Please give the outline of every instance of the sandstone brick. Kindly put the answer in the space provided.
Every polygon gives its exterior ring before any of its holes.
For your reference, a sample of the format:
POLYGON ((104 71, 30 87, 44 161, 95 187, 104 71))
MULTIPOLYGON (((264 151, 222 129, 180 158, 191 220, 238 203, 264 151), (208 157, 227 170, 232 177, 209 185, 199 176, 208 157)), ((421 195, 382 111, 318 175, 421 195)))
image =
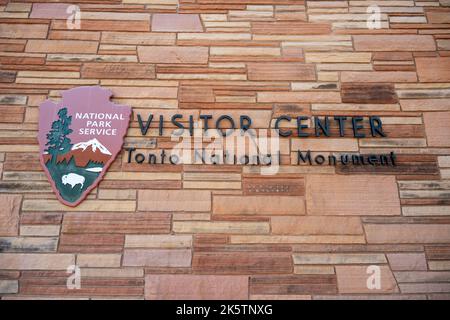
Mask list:
POLYGON ((30 18, 49 19, 62 19, 66 20, 70 14, 66 12, 70 4, 62 3, 34 3, 31 11, 30 18))
POLYGON ((399 71, 374 71, 376 72, 368 71, 345 71, 341 73, 341 82, 375 82, 379 83, 388 82, 388 83, 393 82, 399 83, 402 82, 417 82, 417 77, 415 72, 399 71))
POLYGON ((448 283, 418 283, 408 284, 404 283, 399 285, 400 289, 404 294, 417 293, 446 293, 450 291, 450 284, 448 283))
POLYGON ((110 79, 151 79, 155 78, 155 69, 154 65, 145 64, 121 63, 84 63, 81 72, 83 78, 110 79))
POLYGON ((370 84, 350 83, 346 83, 341 85, 342 93, 342 102, 347 103, 354 103, 365 104, 369 103, 374 104, 393 104, 398 102, 398 99, 395 90, 394 86, 390 84, 370 84))
POLYGON ((424 114, 425 131, 426 131, 428 145, 432 147, 446 147, 450 146, 450 126, 448 125, 450 120, 450 112, 428 112, 424 114))
POLYGON ((194 32, 203 31, 203 28, 199 18, 198 14, 172 14, 154 14, 152 17, 152 25, 151 30, 161 32, 194 32))
POLYGON ((143 268, 82 268, 81 273, 82 277, 101 278, 141 278, 144 276, 144 272, 143 268))
POLYGON ((21 225, 20 228, 20 235, 23 236, 57 236, 59 235, 60 227, 59 225, 40 225, 36 226, 36 225, 29 226, 25 225, 21 225))
POLYGON ((336 271, 338 287, 340 293, 394 293, 399 292, 396 282, 391 272, 387 266, 380 266, 381 275, 380 273, 381 286, 380 289, 369 289, 367 285, 368 278, 372 275, 372 272, 367 273, 367 266, 336 266, 336 271))
POLYGON ((331 264, 375 264, 386 263, 387 261, 384 254, 373 254, 363 253, 359 254, 353 253, 328 253, 324 254, 306 253, 302 253, 300 254, 293 254, 294 263, 301 265, 308 265, 331 264))
POLYGON ((124 251, 123 264, 125 266, 134 266, 169 267, 190 267, 191 263, 191 249, 127 249, 124 251))
POLYGON ((364 227, 368 243, 445 243, 450 241, 450 225, 444 224, 441 225, 437 224, 366 224, 364 227))
POLYGON ((190 248, 192 245, 192 236, 188 235, 184 236, 185 235, 127 235, 125 239, 125 248, 163 248, 167 249, 178 248, 190 248))
MULTIPOLYGON (((154 45, 161 46, 167 45, 171 45, 175 44, 176 37, 174 33, 161 33, 139 32, 123 32, 107 31, 102 33, 101 43, 104 44, 134 45, 146 45, 150 46, 154 45)), ((144 52, 152 51, 150 49, 155 49, 158 47, 139 47, 139 49, 144 48, 143 51, 144 52)), ((139 54, 141 62, 151 62, 142 60, 141 55, 139 54)))
POLYGON ((18 281, 16 280, 0 280, 0 294, 13 294, 18 292, 18 281))
POLYGON ((120 267, 121 263, 121 254, 77 254, 77 265, 82 268, 86 267, 87 268, 95 268, 120 267))
POLYGON ((393 253, 391 254, 387 254, 387 257, 392 270, 394 271, 415 270, 427 270, 427 262, 424 253, 393 253))
POLYGON ((244 192, 244 195, 270 195, 274 196, 278 195, 287 196, 305 196, 305 184, 304 179, 298 178, 294 179, 262 178, 245 178, 242 183, 242 188, 244 192))
POLYGON ((431 11, 426 13, 428 20, 429 18, 429 23, 438 24, 446 23, 450 23, 450 19, 448 11, 431 11))
POLYGON ((300 215, 305 214, 305 205, 303 197, 277 196, 215 196, 213 203, 213 214, 243 214, 262 215, 266 214, 270 215, 283 214, 290 215, 288 214, 300 215))
POLYGON ((134 211, 136 207, 135 201, 125 201, 103 200, 87 200, 82 203, 76 207, 68 207, 62 204, 57 200, 24 200, 23 203, 22 210, 27 211, 101 211, 118 211, 127 212, 134 211))
POLYGON ((45 53, 88 53, 96 53, 97 51, 98 43, 93 41, 62 40, 29 40, 25 49, 26 52, 45 53))
MULTIPOLYGON (((59 252, 72 253, 117 253, 122 252, 125 236, 121 234, 110 233, 106 234, 95 234, 83 233, 77 234, 63 233, 60 238, 59 245, 59 252)), ((114 230, 109 231, 114 233, 114 230)))
POLYGON ((138 210, 143 211, 195 211, 209 211, 211 206, 211 196, 210 191, 182 190, 140 190, 138 196, 138 210))
POLYGON ((58 237, 2 237, 0 240, 0 252, 8 252, 23 253, 30 252, 28 253, 45 252, 56 252, 58 241, 58 237))
POLYGON ((420 82, 450 82, 450 57, 417 57, 416 60, 417 73, 419 77, 420 82))
POLYGON ((316 265, 296 265, 294 268, 294 273, 297 274, 335 274, 334 266, 320 265, 314 266, 316 265))
POLYGON ((293 151, 301 151, 302 153, 309 150, 314 151, 359 151, 358 142, 356 139, 346 139, 338 138, 320 139, 308 138, 310 139, 298 138, 299 139, 294 138, 291 141, 293 151))
POLYGON ((211 222, 207 221, 173 221, 173 231, 177 233, 218 233, 241 234, 265 234, 269 233, 270 228, 268 223, 264 222, 237 222, 215 221, 211 222))
POLYGON ((312 235, 319 234, 330 235, 339 234, 343 235, 346 234, 350 235, 355 234, 363 234, 362 224, 358 217, 333 217, 329 216, 321 217, 308 216, 294 217, 276 217, 271 217, 272 234, 291 235, 312 235))
POLYGON ((138 46, 138 54, 140 61, 144 62, 155 63, 169 63, 180 64, 185 63, 200 64, 208 62, 208 47, 187 47, 165 46, 159 46, 155 47, 147 46, 138 46))
POLYGON ((284 295, 288 297, 291 295, 303 295, 307 294, 311 295, 322 294, 337 294, 336 276, 323 274, 324 275, 295 275, 255 276, 250 278, 250 295, 265 295, 269 294, 284 295))
POLYGON ((200 252, 194 252, 192 267, 196 273, 211 274, 282 274, 291 273, 293 267, 290 252, 240 252, 208 252, 204 253, 200 252))
POLYGON ((383 176, 370 176, 366 175, 350 176, 340 176, 312 175, 307 178, 306 198, 308 214, 323 215, 400 215, 400 205, 395 177, 383 176))
POLYGON ((299 80, 299 81, 306 80, 316 80, 314 65, 310 64, 292 63, 278 63, 276 62, 272 63, 266 62, 261 63, 247 63, 248 71, 248 80, 286 80, 290 81, 299 80))
POLYGON ((432 36, 428 35, 353 35, 355 50, 358 51, 432 51, 436 50, 435 42, 432 36))
POLYGON ((371 61, 372 53, 342 52, 309 52, 305 54, 305 58, 306 62, 311 63, 350 63, 348 62, 355 63, 370 63, 371 61))
POLYGON ((13 236, 18 235, 19 221, 19 213, 22 197, 17 195, 0 195, 0 203, 2 204, 0 208, 0 236, 13 236))
POLYGON ((353 235, 243 235, 241 236, 237 235, 233 235, 229 238, 231 243, 244 244, 287 244, 285 243, 294 244, 332 244, 336 243, 347 244, 361 244, 366 243, 365 238, 362 234, 357 236, 353 235))
POLYGON ((83 234, 90 233, 108 233, 131 234, 153 234, 170 233, 170 222, 171 218, 169 214, 163 213, 119 213, 115 212, 101 213, 88 213, 83 212, 79 213, 66 213, 63 221, 62 232, 67 233, 83 234))
POLYGON ((147 275, 145 278, 145 298, 151 300, 200 300, 204 299, 213 300, 244 300, 248 299, 248 276, 210 275, 147 275))
POLYGON ((71 265, 75 265, 75 259, 74 255, 68 254, 40 254, 32 253, 28 254, 18 253, 0 253, 0 269, 11 270, 65 270, 71 265))
POLYGON ((177 88, 165 87, 118 87, 114 86, 109 88, 114 92, 116 98, 176 98, 177 92, 177 88))
POLYGON ((19 38, 28 39, 45 39, 47 36, 48 28, 48 24, 12 24, 0 23, 0 37, 3 38, 21 39, 19 38))
POLYGON ((257 92, 257 102, 276 103, 290 103, 288 102, 297 103, 341 103, 341 97, 339 93, 335 92, 326 92, 320 91, 322 92, 257 92))

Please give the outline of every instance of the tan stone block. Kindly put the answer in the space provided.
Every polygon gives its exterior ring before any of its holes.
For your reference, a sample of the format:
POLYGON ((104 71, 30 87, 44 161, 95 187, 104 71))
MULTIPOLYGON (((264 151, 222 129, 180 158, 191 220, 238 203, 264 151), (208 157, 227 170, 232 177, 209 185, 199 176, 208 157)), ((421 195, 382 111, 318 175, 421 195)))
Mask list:
POLYGON ((71 254, 37 254, 33 253, 29 254, 15 253, 0 253, 0 269, 11 270, 66 270, 70 266, 75 264, 75 256, 71 254))
POLYGON ((183 188, 186 189, 206 189, 210 190, 214 189, 229 190, 240 190, 241 188, 241 182, 234 182, 214 181, 184 181, 183 184, 183 188))
POLYGON ((427 263, 426 258, 424 253, 393 253, 391 254, 387 254, 387 258, 391 267, 391 270, 395 271, 414 270, 427 270, 427 263))
POLYGON ((314 151, 359 151, 358 142, 356 139, 337 138, 319 139, 309 138, 311 139, 297 138, 292 138, 291 141, 293 151, 299 151, 304 152, 309 150, 314 151))
POLYGON ((174 232, 179 233, 209 233, 213 234, 216 233, 239 234, 265 234, 269 233, 270 229, 269 223, 263 222, 237 222, 215 221, 212 222, 208 221, 174 221, 172 228, 174 232))
POLYGON ((81 268, 81 277, 104 278, 141 278, 144 276, 144 272, 143 268, 81 268))
POLYGON ((0 294, 14 294, 18 292, 18 281, 16 280, 0 280, 0 294))
POLYGON ((107 88, 113 91, 116 98, 177 98, 177 88, 169 87, 132 87, 116 86, 107 88))
POLYGON ((363 234, 362 224, 359 217, 337 217, 327 216, 321 217, 317 216, 285 217, 280 216, 278 217, 271 217, 272 234, 289 235, 321 235, 319 234, 328 235, 354 235, 363 234))
POLYGON ((375 82, 379 83, 386 82, 390 83, 394 82, 398 83, 401 82, 417 82, 417 77, 415 72, 389 71, 374 71, 376 72, 369 71, 365 72, 363 71, 345 71, 341 73, 341 82, 375 82))
POLYGON ((257 92, 257 102, 276 103, 283 103, 287 102, 298 103, 341 103, 341 96, 339 92, 320 92, 313 91, 309 92, 257 92))
POLYGON ((159 248, 163 249, 182 248, 190 248, 192 245, 192 236, 188 235, 127 235, 125 239, 125 248, 159 248))
POLYGON ((203 29, 200 19, 198 14, 175 14, 169 13, 167 14, 154 14, 152 17, 152 31, 165 32, 193 32, 202 31, 203 29))
POLYGON ((21 225, 20 228, 20 235, 23 236, 59 236, 60 226, 58 225, 21 225))
POLYGON ((1 202, 0 211, 0 236, 13 236, 18 235, 19 219, 19 213, 22 197, 18 195, 0 195, 0 204, 1 202))
POLYGON ((311 175, 306 180, 306 194, 307 210, 308 214, 323 215, 400 215, 400 205, 395 177, 385 176, 371 176, 365 175, 345 176, 311 175))
POLYGON ((399 243, 446 243, 450 241, 450 225, 446 224, 438 225, 440 224, 366 224, 364 227, 368 244, 369 243, 393 243, 391 244, 399 243))
POLYGON ((138 211, 184 211, 188 212, 209 211, 211 208, 211 195, 210 191, 190 190, 140 190, 138 193, 138 211))
POLYGON ((104 211, 102 212, 115 211, 130 212, 135 211, 136 207, 136 201, 125 201, 103 200, 86 200, 76 207, 69 207, 62 204, 57 200, 24 200, 22 211, 79 211, 83 212, 104 211))
POLYGON ((316 80, 315 71, 314 65, 310 64, 294 63, 289 62, 285 63, 279 62, 275 62, 271 63, 267 62, 260 63, 247 63, 248 73, 248 80, 285 80, 292 81, 299 80, 297 81, 308 80, 316 80))
POLYGON ((203 299, 214 300, 244 300, 248 299, 248 276, 211 275, 147 275, 145 279, 145 298, 151 300, 199 300, 203 299))
POLYGON ((350 62, 355 63, 370 63, 371 61, 372 53, 342 52, 305 52, 305 58, 306 62, 311 63, 346 63, 350 62))
POLYGON ((26 237, 4 237, 0 238, 0 251, 14 253, 14 252, 19 253, 23 252, 24 253, 31 252, 35 253, 42 252, 56 252, 58 244, 58 237, 26 237))
POLYGON ((388 263, 384 255, 385 254, 360 253, 362 254, 356 253, 323 253, 318 254, 314 253, 303 253, 299 254, 295 253, 293 255, 294 264, 300 265, 304 265, 339 264, 373 264, 388 263))
POLYGON ((287 235, 266 235, 268 236, 260 235, 252 235, 240 236, 236 235, 230 237, 230 243, 251 244, 332 244, 336 243, 343 244, 362 244, 366 243, 364 235, 353 236, 355 235, 305 235, 301 236, 287 235))
POLYGON ((17 23, 12 24, 0 23, 0 32, 1 38, 7 38, 18 39, 22 38, 27 39, 45 39, 47 36, 48 28, 48 24, 15 24, 17 23))
POLYGON ((450 111, 450 99, 401 99, 400 102, 403 111, 408 111, 450 111))
POLYGON ((428 145, 432 147, 450 147, 450 112, 425 112, 424 117, 425 129, 427 137, 428 145))
POLYGON ((98 197, 99 199, 120 200, 135 200, 136 198, 136 194, 137 194, 136 190, 132 190, 112 189, 102 189, 98 190, 98 197))
POLYGON ((223 55, 228 56, 280 56, 281 52, 280 48, 264 47, 210 47, 210 54, 213 56, 219 56, 223 55))
POLYGON ((160 267, 190 267, 191 265, 192 254, 190 249, 126 249, 124 252, 123 262, 123 266, 137 266, 160 267))
MULTIPOLYGON (((102 34, 101 44, 106 44, 133 45, 162 45, 170 45, 175 44, 176 38, 175 33, 161 33, 139 32, 116 32, 104 31, 102 34)), ((145 47, 148 48, 157 48, 155 47, 145 47)), ((146 61, 141 61, 142 62, 148 62, 146 61)))
POLYGON ((446 270, 450 270, 450 260, 436 260, 434 261, 428 261, 429 269, 432 270, 439 270, 437 271, 446 270))
POLYGON ((236 214, 265 215, 263 214, 272 215, 282 214, 290 215, 288 214, 300 215, 305 214, 305 205, 303 197, 277 196, 215 196, 213 202, 213 214, 236 214))
POLYGON ((416 60, 417 73, 419 77, 420 82, 450 82, 450 57, 417 57, 416 60))
POLYGON ((84 53, 88 54, 97 52, 98 43, 94 41, 88 41, 66 40, 28 40, 27 45, 25 49, 26 52, 45 53, 84 53))
POLYGON ((405 216, 450 216, 450 206, 441 206, 435 205, 433 206, 402 206, 402 214, 405 216))
POLYGON ((435 41, 431 35, 353 35, 355 51, 435 51, 436 49, 435 41))
POLYGON ((109 268, 120 267, 121 263, 121 254, 77 254, 77 265, 82 268, 109 268))
POLYGON ((318 265, 317 266, 313 265, 296 265, 294 268, 294 273, 297 274, 335 274, 334 266, 318 265))
POLYGON ((208 47, 188 47, 166 46, 138 46, 138 55, 141 62, 160 63, 171 63, 178 64, 187 63, 185 64, 191 63, 196 64, 207 63, 208 59, 208 47))
POLYGON ((381 272, 380 277, 381 284, 380 289, 369 289, 367 285, 368 279, 373 273, 371 272, 367 273, 367 266, 336 266, 337 281, 338 285, 339 293, 394 293, 399 292, 396 282, 390 270, 387 266, 380 266, 380 270, 381 272))

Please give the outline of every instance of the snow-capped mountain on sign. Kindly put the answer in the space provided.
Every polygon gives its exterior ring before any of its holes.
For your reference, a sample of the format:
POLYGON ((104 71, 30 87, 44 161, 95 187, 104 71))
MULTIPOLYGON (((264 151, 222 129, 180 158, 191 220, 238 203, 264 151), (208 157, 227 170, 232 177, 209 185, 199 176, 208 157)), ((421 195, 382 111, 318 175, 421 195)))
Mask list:
POLYGON ((81 149, 84 151, 89 147, 91 147, 94 153, 95 152, 98 148, 100 152, 104 154, 111 155, 111 152, 104 146, 95 138, 85 142, 81 142, 73 145, 72 150, 81 149))
POLYGON ((58 162, 61 162, 65 160, 69 162, 72 157, 73 157, 77 166, 83 167, 87 166, 89 162, 94 163, 98 163, 105 164, 111 157, 111 152, 96 139, 93 139, 85 142, 81 142, 73 145, 69 152, 58 157, 58 162))

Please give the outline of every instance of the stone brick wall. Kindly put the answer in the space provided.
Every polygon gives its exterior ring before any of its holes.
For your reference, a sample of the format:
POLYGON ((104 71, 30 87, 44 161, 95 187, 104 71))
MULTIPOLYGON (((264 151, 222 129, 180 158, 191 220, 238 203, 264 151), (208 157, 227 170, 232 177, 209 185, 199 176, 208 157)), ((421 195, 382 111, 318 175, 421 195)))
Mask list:
MULTIPOLYGON (((52 297, 161 299, 166 298, 311 299, 336 298, 406 298, 427 299, 450 298, 450 0, 425 0, 369 1, 381 7, 381 30, 371 30, 366 27, 368 1, 248 0, 73 0, 82 10, 81 29, 67 30, 67 4, 26 0, 0 1, 0 295, 3 299, 52 297), (48 97, 58 100, 61 90, 84 85, 101 85, 114 91, 113 101, 133 106, 134 112, 164 114, 249 114, 257 128, 269 128, 278 115, 380 115, 388 138, 355 139, 349 134, 343 138, 282 138, 282 165, 277 176, 262 176, 249 166, 164 165, 148 166, 127 163, 125 153, 118 157, 103 181, 80 206, 71 209, 58 203, 39 164, 37 139, 38 104, 48 97), (397 167, 294 165, 298 146, 321 152, 398 153, 397 167), (74 264, 81 268, 83 286, 77 291, 66 288, 67 266, 74 264), (379 265, 381 273, 381 290, 367 289, 367 266, 379 265)), ((146 151, 172 146, 168 136, 158 137, 157 130, 142 138, 135 118, 124 143, 146 151)))

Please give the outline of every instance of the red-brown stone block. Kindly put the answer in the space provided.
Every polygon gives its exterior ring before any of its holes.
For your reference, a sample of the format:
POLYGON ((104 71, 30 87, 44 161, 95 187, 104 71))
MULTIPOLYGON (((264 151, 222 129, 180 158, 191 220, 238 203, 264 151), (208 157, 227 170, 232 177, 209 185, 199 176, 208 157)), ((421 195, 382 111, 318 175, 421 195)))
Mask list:
POLYGON ((0 236, 13 236, 18 235, 19 223, 19 213, 22 197, 17 195, 0 195, 0 204, 1 202, 0 211, 0 236))
POLYGON ((202 299, 215 300, 244 300, 248 299, 248 276, 211 275, 147 275, 145 278, 145 298, 151 300, 198 300, 202 299))
POLYGON ((425 112, 424 117, 425 128, 427 139, 428 145, 431 147, 450 147, 450 112, 425 112))
POLYGON ((307 214, 317 215, 400 215, 400 203, 395 178, 390 176, 379 176, 359 175, 347 176, 325 175, 312 175, 307 177, 306 182, 306 192, 307 214))

